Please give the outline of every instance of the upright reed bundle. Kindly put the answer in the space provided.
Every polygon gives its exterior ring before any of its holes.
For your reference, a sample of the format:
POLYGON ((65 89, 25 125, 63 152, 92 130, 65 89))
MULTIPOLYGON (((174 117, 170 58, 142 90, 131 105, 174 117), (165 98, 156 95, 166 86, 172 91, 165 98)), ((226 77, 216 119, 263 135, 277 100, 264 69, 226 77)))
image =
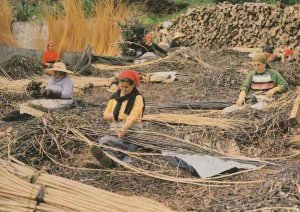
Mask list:
POLYGON ((59 52, 63 51, 65 49, 71 51, 80 51, 84 50, 86 41, 88 39, 89 35, 86 33, 87 31, 86 25, 87 23, 84 13, 83 9, 81 7, 80 3, 76 0, 65 0, 63 4, 64 4, 65 11, 66 15, 65 21, 66 25, 64 31, 60 31, 61 35, 61 40, 59 48, 59 52))
MULTIPOLYGON (((66 23, 66 22, 64 19, 65 13, 64 15, 63 11, 52 11, 48 9, 45 9, 45 17, 47 22, 49 34, 49 40, 53 40, 54 41, 56 46, 59 47, 62 40, 62 35, 65 29, 66 23)), ((56 50, 58 50, 57 48, 56 50)))
POLYGON ((84 14, 84 10, 79 0, 68 0, 63 1, 64 11, 58 11, 54 12, 49 10, 46 11, 46 16, 49 32, 49 39, 54 40, 58 47, 57 51, 60 53, 64 51, 74 51, 81 52, 90 44, 93 48, 93 53, 100 55, 115 55, 120 52, 119 48, 116 44, 121 39, 121 29, 119 24, 125 21, 129 14, 126 4, 121 1, 116 5, 113 0, 104 0, 95 6, 93 17, 92 19, 87 19, 84 14))
POLYGON ((10 11, 9 4, 8 0, 1 0, 0 9, 0 45, 4 45, 16 47, 18 46, 16 39, 13 37, 11 29, 11 15, 10 11))
POLYGON ((116 42, 121 39, 121 28, 119 24, 125 21, 129 16, 129 11, 126 5, 123 1, 119 1, 118 5, 115 5, 114 0, 103 0, 100 4, 96 5, 95 12, 95 18, 93 22, 89 25, 91 36, 87 43, 94 47, 93 48, 94 53, 100 55, 114 55, 119 54, 120 50, 116 42))

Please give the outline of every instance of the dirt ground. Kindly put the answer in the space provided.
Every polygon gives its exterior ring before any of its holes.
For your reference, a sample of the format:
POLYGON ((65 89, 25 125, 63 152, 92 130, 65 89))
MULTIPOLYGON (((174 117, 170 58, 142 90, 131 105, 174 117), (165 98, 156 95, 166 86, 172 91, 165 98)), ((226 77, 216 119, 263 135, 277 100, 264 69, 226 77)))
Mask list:
MULTIPOLYGON (((290 91, 277 101, 279 103, 265 111, 256 111, 249 109, 240 112, 223 115, 217 111, 171 110, 158 109, 158 105, 167 105, 171 103, 179 103, 205 101, 222 101, 235 102, 242 84, 250 68, 248 54, 225 49, 211 51, 202 49, 197 51, 197 56, 212 67, 208 68, 194 61, 177 56, 159 63, 139 67, 134 69, 142 73, 148 73, 160 71, 178 71, 177 80, 170 84, 152 83, 143 83, 139 89, 145 98, 147 106, 144 114, 151 114, 163 112, 186 114, 199 114, 203 116, 219 118, 231 118, 237 120, 236 128, 228 130, 207 126, 197 126, 173 125, 164 123, 148 122, 143 123, 145 130, 172 136, 183 139, 189 136, 191 142, 212 149, 222 151, 222 145, 229 145, 231 141, 236 141, 242 155, 270 163, 254 171, 242 173, 220 179, 221 183, 205 183, 201 185, 186 183, 173 182, 148 176, 119 165, 111 169, 91 169, 85 168, 85 162, 95 162, 89 152, 89 146, 73 135, 71 129, 78 130, 95 143, 97 138, 108 130, 108 123, 102 120, 102 113, 111 94, 104 88, 93 89, 89 94, 77 93, 75 99, 83 99, 86 103, 86 107, 73 109, 50 114, 47 121, 35 118, 24 122, 5 123, 1 122, 0 131, 12 126, 13 131, 10 135, 0 139, 0 158, 7 158, 8 154, 38 169, 44 168, 50 174, 62 176, 110 191, 126 195, 135 195, 147 197, 163 203, 173 209, 179 211, 188 211, 193 210, 207 211, 232 210, 237 211, 266 208, 277 211, 294 210, 299 209, 300 201, 300 181, 299 150, 300 143, 290 141, 300 136, 300 131, 290 128, 287 121, 295 95, 295 87, 300 85, 300 64, 277 63, 271 66, 280 71, 290 85, 290 91)), ((198 179, 185 171, 172 166, 160 156, 148 154, 135 160, 132 165, 141 169, 176 177, 198 179)), ((1 91, 1 116, 10 111, 17 108, 18 103, 32 98, 24 94, 13 94, 1 91)), ((112 77, 117 70, 96 70, 93 74, 102 77, 112 77)), ((151 142, 163 142, 168 139, 161 136, 151 142)), ((144 153, 157 151, 141 149, 144 153)))

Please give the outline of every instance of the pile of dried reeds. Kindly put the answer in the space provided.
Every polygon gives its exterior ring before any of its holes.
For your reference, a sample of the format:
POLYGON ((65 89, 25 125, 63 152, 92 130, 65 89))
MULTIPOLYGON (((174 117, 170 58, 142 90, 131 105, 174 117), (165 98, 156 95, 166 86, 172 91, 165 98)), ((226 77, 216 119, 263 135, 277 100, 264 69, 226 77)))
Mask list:
POLYGON ((11 23, 11 13, 8 0, 1 0, 0 9, 0 45, 5 45, 15 47, 19 46, 18 45, 16 39, 14 38, 12 34, 11 23))
POLYGON ((58 211, 137 211, 171 211, 170 209, 159 203, 149 199, 131 196, 125 196, 94 188, 94 187, 64 178, 47 174, 42 171, 36 171, 21 165, 1 160, 0 163, 1 170, 0 177, 1 181, 0 190, 0 207, 6 211, 24 211, 31 210, 55 212, 58 211))
MULTIPOLYGON (((258 145, 260 141, 266 138, 275 138, 287 129, 287 121, 286 116, 295 94, 289 93, 278 102, 274 103, 266 112, 262 111, 258 112, 251 110, 245 110, 236 115, 230 115, 227 117, 223 117, 224 123, 220 123, 218 117, 222 119, 219 114, 214 118, 210 118, 206 124, 199 126, 178 126, 166 125, 165 129, 162 125, 151 121, 152 132, 142 132, 141 134, 128 137, 128 141, 144 147, 156 150, 176 150, 179 146, 182 151, 204 152, 220 155, 225 154, 214 150, 213 145, 208 148, 201 145, 201 141, 208 140, 215 142, 226 141, 234 139, 240 147, 244 155, 251 155, 251 147, 254 144, 258 145), (190 133, 190 138, 188 143, 184 140, 184 136, 190 133), (227 119, 230 119, 233 127, 228 127, 227 119), (251 121, 245 120, 245 116, 249 116, 251 121), (153 133, 154 130, 162 133, 153 133), (216 126, 220 127, 216 131, 216 126)), ((53 162, 57 164, 69 164, 71 166, 76 166, 78 158, 92 145, 96 145, 96 141, 97 137, 106 134, 106 129, 105 122, 100 118, 100 114, 91 107, 81 111, 74 116, 75 109, 69 111, 63 115, 60 113, 52 113, 49 118, 30 120, 18 127, 15 136, 15 142, 11 149, 11 154, 23 161, 26 158, 31 158, 32 163, 38 166, 46 161, 45 156, 53 162), (35 122, 34 126, 31 122, 35 122)), ((140 167, 143 163, 155 164, 157 163, 145 158, 150 156, 162 160, 161 155, 156 153, 146 154, 142 152, 132 153, 124 152, 139 161, 135 166, 130 166, 112 157, 119 164, 136 172, 157 178, 173 181, 176 180, 172 173, 166 172, 158 175, 151 173, 146 169, 140 167)), ((273 142, 267 142, 260 144, 263 151, 259 156, 267 156, 275 151, 280 155, 288 155, 288 146, 281 142, 277 141, 278 146, 273 142), (281 147, 282 152, 278 153, 281 147)), ((179 182, 194 183, 206 183, 202 181, 186 180, 180 179, 179 182)))
POLYGON ((40 64, 35 63, 33 59, 29 57, 19 56, 13 56, 0 67, 0 76, 7 79, 12 80, 22 79, 27 78, 32 78, 37 75, 42 75, 45 73, 43 68, 40 64))
POLYGON ((18 104, 25 101, 29 98, 25 93, 18 94, 4 91, 0 91, 0 100, 1 98, 0 105, 0 118, 1 118, 7 113, 18 108, 18 104))
MULTIPOLYGON (((37 120, 31 120, 23 126, 18 126, 18 131, 15 135, 16 142, 10 146, 10 154, 23 161, 30 159, 31 163, 38 167, 50 160, 53 163, 66 168, 75 169, 84 169, 83 159, 82 156, 86 155, 86 151, 90 146, 95 145, 101 146, 113 150, 117 150, 126 154, 135 159, 135 162, 132 166, 108 154, 108 156, 118 164, 136 173, 162 180, 191 184, 223 186, 225 185, 250 183, 251 182, 239 182, 200 179, 194 178, 186 178, 178 175, 176 168, 169 168, 164 170, 160 164, 164 160, 161 153, 133 152, 129 152, 112 147, 96 144, 96 137, 106 134, 105 127, 101 127, 101 123, 97 124, 97 129, 90 124, 88 127, 88 120, 87 113, 83 113, 86 120, 81 119, 71 116, 60 117, 59 114, 53 114, 50 119, 37 120), (26 134, 22 132, 26 129, 26 134), (32 121, 35 123, 33 127, 32 121)), ((133 136, 129 136, 127 141, 137 144, 142 147, 157 150, 170 150, 177 151, 179 146, 182 153, 204 153, 221 157, 228 157, 234 160, 243 160, 252 162, 262 165, 260 168, 264 167, 265 162, 248 158, 231 157, 216 151, 199 146, 174 137, 152 132, 140 132, 141 134, 137 134, 133 136)), ((255 181, 250 181, 253 183, 258 183, 255 181)))
MULTIPOLYGON (((299 157, 292 160, 288 160, 281 162, 277 171, 273 170, 274 174, 270 176, 266 176, 264 181, 262 183, 252 187, 249 186, 237 189, 233 187, 224 189, 223 190, 213 191, 211 194, 213 197, 209 206, 202 209, 205 210, 215 210, 222 211, 226 210, 233 211, 239 210, 256 211, 290 211, 294 212, 299 211, 300 195, 300 187, 299 168, 299 157)), ((261 175, 256 177, 261 178, 261 175)))
POLYGON ((286 81, 287 81, 290 86, 300 86, 300 71, 299 64, 295 63, 291 63, 287 62, 283 63, 278 62, 280 63, 275 63, 271 64, 272 68, 276 70, 279 70, 282 75, 286 81))

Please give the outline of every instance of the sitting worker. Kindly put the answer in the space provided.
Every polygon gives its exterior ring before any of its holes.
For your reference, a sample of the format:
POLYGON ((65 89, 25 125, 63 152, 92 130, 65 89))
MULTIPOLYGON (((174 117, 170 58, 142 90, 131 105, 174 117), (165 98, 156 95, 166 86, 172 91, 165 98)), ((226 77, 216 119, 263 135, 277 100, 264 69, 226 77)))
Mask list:
POLYGON ((267 58, 267 63, 269 63, 281 61, 281 58, 274 54, 273 48, 268 45, 265 45, 263 48, 263 52, 264 52, 267 58))
POLYGON ((182 38, 186 36, 184 33, 179 32, 175 32, 174 37, 173 37, 171 42, 170 44, 170 48, 173 48, 182 46, 182 40, 179 39, 182 38))
POLYGON ((148 34, 144 36, 144 43, 145 44, 141 45, 140 51, 141 49, 141 55, 138 60, 136 60, 135 59, 134 64, 138 64, 146 62, 160 58, 159 57, 156 53, 157 51, 163 54, 167 54, 167 51, 163 49, 156 44, 152 42, 153 40, 153 36, 150 34, 148 34))
POLYGON ((282 62, 288 61, 292 61, 293 60, 293 56, 295 52, 295 51, 287 46, 284 46, 282 53, 283 53, 282 56, 282 62))
POLYGON ((67 70, 65 64, 61 62, 55 62, 53 68, 44 70, 47 74, 51 74, 53 76, 49 80, 47 85, 45 88, 41 88, 39 97, 43 99, 32 100, 20 105, 20 110, 16 110, 7 114, 3 119, 5 121, 19 121, 27 119, 33 117, 31 116, 36 114, 32 114, 28 111, 28 107, 33 108, 40 109, 53 110, 58 109, 69 108, 73 106, 73 83, 71 79, 66 74, 75 74, 71 71, 67 70))
MULTIPOLYGON (((252 91, 254 99, 250 107, 256 109, 260 109, 268 104, 273 101, 274 94, 286 92, 288 89, 288 84, 278 72, 274 70, 268 68, 266 55, 263 53, 255 53, 252 58, 252 65, 255 70, 251 71, 248 75, 242 87, 240 92, 239 97, 235 105, 228 107, 223 110, 225 113, 234 111, 242 108, 242 106, 245 101, 247 95, 252 91)), ((247 102, 248 106, 250 104, 247 102)))
POLYGON ((148 34, 144 36, 144 42, 142 50, 141 48, 142 54, 142 55, 148 52, 151 52, 156 53, 156 51, 157 51, 163 54, 167 54, 167 51, 159 47, 157 44, 153 43, 153 36, 150 34, 148 34))
MULTIPOLYGON (((130 144, 123 141, 122 139, 129 133, 128 130, 142 130, 142 126, 141 121, 143 113, 145 106, 144 99, 137 89, 140 83, 140 76, 137 72, 130 70, 125 70, 118 75, 118 82, 119 90, 114 93, 111 98, 108 102, 107 106, 103 114, 103 118, 111 123, 110 128, 111 136, 105 136, 99 139, 99 143, 120 148, 129 151, 135 151, 137 147, 136 145, 130 144)), ((106 167, 111 167, 113 163, 98 146, 92 146, 91 151, 92 155, 98 160, 101 166, 106 167)), ((123 161, 130 160, 125 154, 118 153, 114 153, 110 152, 123 161)))
MULTIPOLYGON (((73 83, 71 79, 66 74, 75 74, 71 71, 66 69, 65 64, 61 62, 57 62, 53 64, 53 68, 45 69, 45 72, 51 76, 46 87, 41 89, 41 96, 45 97, 46 99, 37 100, 33 100, 25 104, 32 106, 38 106, 42 108, 49 109, 58 109, 67 108, 73 105, 73 83)), ((22 108, 20 112, 22 115, 22 108)))
POLYGON ((43 67, 48 67, 54 64, 58 59, 58 54, 55 50, 55 46, 53 41, 48 41, 47 43, 46 50, 43 54, 42 59, 42 64, 45 66, 43 67))

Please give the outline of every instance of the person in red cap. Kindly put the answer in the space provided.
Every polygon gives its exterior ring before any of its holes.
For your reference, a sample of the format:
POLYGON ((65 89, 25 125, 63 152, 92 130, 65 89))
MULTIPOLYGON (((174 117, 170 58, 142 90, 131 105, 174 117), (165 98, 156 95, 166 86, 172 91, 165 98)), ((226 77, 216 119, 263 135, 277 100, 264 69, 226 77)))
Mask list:
POLYGON ((287 46, 284 46, 282 60, 282 62, 289 61, 290 61, 294 58, 293 57, 295 51, 287 46))
MULTIPOLYGON (((141 122, 145 106, 144 99, 142 95, 139 92, 137 88, 140 84, 140 74, 132 70, 123 70, 118 76, 118 89, 112 96, 108 102, 107 106, 103 114, 103 118, 107 121, 111 122, 110 129, 112 136, 107 136, 101 137, 98 141, 99 143, 124 149, 128 151, 136 151, 137 145, 129 144, 122 140, 127 133, 128 130, 142 130, 142 126, 141 122)), ((92 155, 99 161, 100 165, 107 168, 112 166, 112 160, 105 155, 101 148, 92 145, 91 150, 92 155)), ((117 153, 119 154, 114 155, 120 159, 126 158, 128 160, 130 159, 123 154, 117 153)))
POLYGON ((157 51, 164 55, 167 54, 167 51, 158 46, 157 44, 153 43, 153 36, 150 34, 148 34, 144 36, 144 42, 142 45, 138 45, 142 48, 140 48, 141 54, 138 59, 137 59, 132 63, 137 64, 139 64, 151 61, 159 58, 161 57, 156 54, 157 52, 157 51))
POLYGON ((53 41, 48 41, 47 43, 46 50, 43 55, 42 60, 42 64, 46 67, 48 67, 53 64, 58 60, 58 54, 55 50, 55 45, 53 41))
POLYGON ((144 36, 144 43, 143 47, 145 47, 140 50, 142 50, 142 54, 144 54, 148 52, 156 53, 154 52, 158 51, 163 54, 167 54, 167 51, 158 46, 157 44, 153 43, 153 36, 150 34, 148 34, 144 36))

